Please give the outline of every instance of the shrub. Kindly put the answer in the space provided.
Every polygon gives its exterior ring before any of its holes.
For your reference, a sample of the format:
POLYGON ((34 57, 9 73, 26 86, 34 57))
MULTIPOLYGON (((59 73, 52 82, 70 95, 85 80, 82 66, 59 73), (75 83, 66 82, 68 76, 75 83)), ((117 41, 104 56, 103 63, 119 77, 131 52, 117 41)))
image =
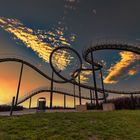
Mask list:
MULTIPOLYGON (((3 111, 10 111, 11 107, 10 105, 0 105, 0 109, 1 113, 3 111)), ((23 110, 23 106, 15 106, 13 110, 15 110, 13 111, 23 110)))
POLYGON ((134 96, 133 98, 129 97, 121 97, 107 100, 107 103, 114 103, 117 110, 118 109, 140 109, 140 97, 138 96, 134 96))

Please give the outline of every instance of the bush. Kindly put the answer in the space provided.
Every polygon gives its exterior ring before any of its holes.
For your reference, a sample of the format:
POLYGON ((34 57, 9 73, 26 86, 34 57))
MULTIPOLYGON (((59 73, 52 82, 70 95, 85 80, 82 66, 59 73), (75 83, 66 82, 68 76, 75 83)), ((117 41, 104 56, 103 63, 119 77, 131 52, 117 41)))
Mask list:
MULTIPOLYGON (((86 103, 87 107, 87 110, 90 110, 97 109, 96 105, 92 103, 86 103)), ((99 104, 99 105, 98 109, 102 109, 102 104, 99 104)))
MULTIPOLYGON (((0 105, 0 109, 1 113, 3 111, 10 111, 11 107, 10 105, 0 105)), ((16 111, 23 110, 23 106, 15 106, 13 110, 16 111)))
POLYGON ((114 103, 117 110, 118 109, 140 109, 140 97, 138 96, 134 96, 133 98, 129 97, 123 97, 111 99, 107 100, 107 103, 114 103))

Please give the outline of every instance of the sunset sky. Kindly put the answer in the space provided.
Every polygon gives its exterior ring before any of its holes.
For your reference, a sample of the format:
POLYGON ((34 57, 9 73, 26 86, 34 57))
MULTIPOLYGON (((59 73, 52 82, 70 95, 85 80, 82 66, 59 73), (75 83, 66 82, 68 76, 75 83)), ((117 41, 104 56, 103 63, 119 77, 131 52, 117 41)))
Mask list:
MULTIPOLYGON (((18 56, 33 60, 47 75, 51 75, 51 69, 49 65, 49 58, 50 54, 55 47, 66 46, 71 47, 78 51, 82 58, 82 52, 84 48, 89 46, 90 44, 100 40, 121 40, 139 45, 140 43, 140 10, 139 6, 140 4, 139 0, 108 0, 104 1, 100 0, 26 0, 22 1, 16 0, 0 0, 0 57, 5 56, 18 56)), ((111 89, 129 91, 140 90, 139 86, 140 75, 139 71, 140 67, 139 59, 140 61, 140 56, 129 52, 118 51, 114 50, 110 51, 100 51, 95 54, 95 59, 104 63, 104 70, 103 70, 105 86, 107 89, 111 89)), ((0 64, 0 105, 11 101, 12 97, 16 95, 19 75, 21 64, 16 62, 4 62, 0 64)), ((20 97, 34 89, 45 86, 50 86, 50 81, 46 79, 27 66, 24 66, 23 76, 20 91, 20 97)), ((67 55, 64 51, 60 58, 62 60, 57 65, 62 71, 68 64, 67 55)), ((83 83, 93 86, 91 73, 85 73, 83 79, 83 83)), ((54 97, 54 105, 63 105, 63 95, 55 94, 54 97)), ((49 93, 42 93, 33 98, 33 106, 36 106, 36 101, 39 96, 45 96, 47 100, 47 104, 49 104, 49 93)), ((67 106, 73 106, 73 97, 67 97, 67 106)), ((71 89, 71 85, 62 85, 60 84, 55 86, 71 89)), ((90 91, 83 91, 83 94, 88 94, 90 91)), ((23 104, 28 107, 28 101, 23 104)), ((83 61, 85 67, 89 66, 83 61)), ((99 88, 101 84, 99 80, 98 84, 99 88)), ((97 72, 97 80, 99 76, 97 72)), ((84 100, 83 103, 88 102, 84 100)))

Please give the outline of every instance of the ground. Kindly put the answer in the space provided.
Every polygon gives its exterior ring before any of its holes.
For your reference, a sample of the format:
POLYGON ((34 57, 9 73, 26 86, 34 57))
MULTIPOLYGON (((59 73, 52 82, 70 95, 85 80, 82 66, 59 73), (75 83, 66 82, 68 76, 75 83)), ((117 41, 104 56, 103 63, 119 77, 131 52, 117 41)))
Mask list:
POLYGON ((90 112, 80 113, 76 112, 58 113, 41 113, 36 114, 19 116, 9 117, 0 117, 0 140, 23 140, 21 139, 28 140, 140 140, 140 109, 139 111, 121 110, 123 111, 103 112, 90 112))

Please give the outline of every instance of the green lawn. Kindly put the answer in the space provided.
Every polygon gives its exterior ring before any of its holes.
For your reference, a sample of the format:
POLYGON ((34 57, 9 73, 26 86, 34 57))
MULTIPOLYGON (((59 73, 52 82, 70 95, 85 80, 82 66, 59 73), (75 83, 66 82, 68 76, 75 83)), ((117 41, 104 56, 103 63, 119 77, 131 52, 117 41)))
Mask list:
POLYGON ((104 112, 76 113, 50 113, 40 114, 28 115, 13 117, 0 117, 0 140, 23 140, 21 139, 28 140, 140 140, 140 111, 129 111, 124 111, 104 112))

